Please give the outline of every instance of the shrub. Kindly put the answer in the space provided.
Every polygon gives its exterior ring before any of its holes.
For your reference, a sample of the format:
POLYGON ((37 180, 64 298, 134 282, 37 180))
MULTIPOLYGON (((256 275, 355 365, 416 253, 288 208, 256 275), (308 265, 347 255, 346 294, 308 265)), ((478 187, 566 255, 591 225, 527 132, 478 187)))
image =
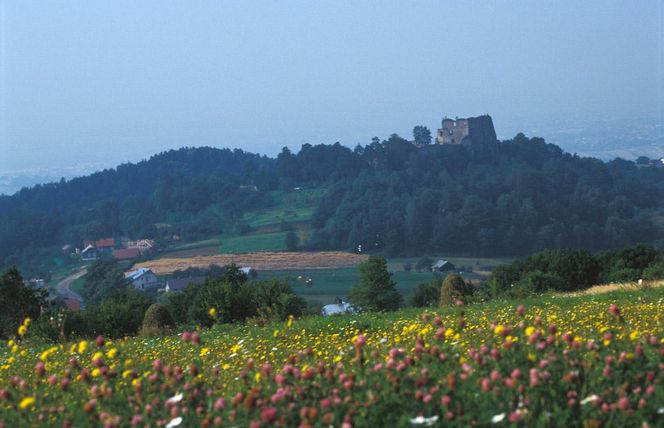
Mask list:
POLYGON ((168 309, 162 304, 154 303, 146 310, 145 314, 140 332, 141 336, 151 336, 164 334, 175 328, 175 323, 168 309))
POLYGON ((436 306, 438 302, 443 281, 441 277, 438 276, 430 282, 422 283, 417 285, 411 298, 411 305, 415 307, 429 307, 436 306))
POLYGON ((451 274, 446 277, 440 290, 440 295, 439 306, 454 305, 457 300, 465 301, 473 292, 472 287, 467 284, 459 274, 451 274))

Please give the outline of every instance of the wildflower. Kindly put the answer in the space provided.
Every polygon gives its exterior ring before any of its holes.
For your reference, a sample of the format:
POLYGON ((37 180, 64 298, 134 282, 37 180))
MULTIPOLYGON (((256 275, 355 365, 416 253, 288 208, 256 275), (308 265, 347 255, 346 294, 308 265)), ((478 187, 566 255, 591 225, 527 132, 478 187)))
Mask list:
POLYGON ((437 414, 428 418, 426 418, 420 415, 415 418, 411 419, 410 421, 412 425, 420 425, 431 426, 437 422, 439 418, 437 414))
POLYGON ((200 352, 200 356, 203 357, 209 354, 210 350, 209 348, 205 347, 203 348, 202 348, 200 352))
POLYGON ((215 308, 210 308, 208 312, 209 315, 214 318, 216 316, 217 312, 215 308))
MULTIPOLYGON (((183 398, 183 394, 181 393, 179 393, 168 399, 166 401, 167 404, 175 403, 180 402, 183 398)), ((179 423, 178 424, 179 426, 179 423)))
POLYGON ((294 316, 293 315, 289 315, 288 317, 287 326, 289 329, 292 325, 294 320, 294 316))
POLYGON ((20 336, 24 336, 27 332, 27 327, 25 325, 21 325, 18 329, 18 333, 20 336))
POLYGON ((33 397, 25 397, 27 398, 23 398, 19 404, 19 408, 21 409, 25 409, 30 406, 35 402, 35 398, 33 397))
POLYGON ((505 419, 506 415, 505 413, 501 413, 501 414, 494 415, 491 420, 492 423, 495 424, 502 422, 505 419))
POLYGON ((277 417, 277 409, 274 407, 266 407, 268 408, 264 408, 261 412, 261 418, 264 422, 269 423, 270 423, 275 421, 277 417))
POLYGON ((177 417, 173 419, 167 424, 166 424, 165 428, 172 428, 176 426, 178 426, 182 423, 183 419, 182 417, 177 417))
POLYGON ((84 340, 82 340, 78 345, 78 353, 80 354, 84 353, 88 346, 88 342, 84 340))
POLYGON ((580 401, 580 404, 583 405, 593 402, 599 399, 599 398, 597 395, 593 394, 589 396, 580 401))

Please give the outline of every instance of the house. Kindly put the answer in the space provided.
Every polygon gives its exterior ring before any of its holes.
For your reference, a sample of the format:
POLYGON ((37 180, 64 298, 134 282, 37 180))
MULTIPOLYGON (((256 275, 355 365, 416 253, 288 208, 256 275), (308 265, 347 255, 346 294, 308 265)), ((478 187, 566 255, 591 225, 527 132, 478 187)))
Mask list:
POLYGON ((129 261, 134 259, 140 256, 141 254, 140 250, 136 248, 128 248, 126 249, 114 250, 112 254, 114 259, 121 262, 124 261, 129 261))
POLYGON ((127 274, 126 273, 126 278, 130 280, 135 288, 139 290, 144 290, 148 288, 157 287, 159 284, 158 279, 154 273, 149 269, 145 268, 141 268, 127 274))
POLYGON ((81 259, 84 261, 92 261, 97 260, 100 256, 100 255, 97 249, 92 245, 88 244, 81 252, 81 259))
POLYGON ((345 303, 342 299, 338 299, 337 303, 323 306, 321 311, 321 315, 325 316, 339 314, 352 314, 356 312, 354 307, 350 303, 346 302, 345 303))
POLYGON ((112 254, 115 244, 115 242, 113 238, 103 238, 105 239, 100 239, 95 241, 94 245, 101 254, 112 254))
POLYGON ((69 244, 67 244, 63 246, 61 250, 63 254, 68 255, 69 255, 75 252, 75 248, 71 245, 69 244))
POLYGON ((245 274, 249 278, 254 279, 256 278, 258 274, 256 270, 254 268, 248 267, 240 267, 239 270, 245 274))
POLYGON ((154 240, 148 239, 140 239, 142 240, 128 241, 125 247, 133 249, 138 249, 142 255, 149 252, 153 251, 154 247, 154 240))
POLYGON ((445 260, 440 259, 436 263, 431 266, 431 271, 434 272, 445 272, 452 271, 456 270, 455 266, 450 262, 445 260))
POLYGON ((167 281, 163 291, 168 292, 178 292, 183 290, 190 284, 200 285, 204 283, 207 277, 201 276, 195 276, 197 277, 182 278, 178 278, 170 279, 167 281))

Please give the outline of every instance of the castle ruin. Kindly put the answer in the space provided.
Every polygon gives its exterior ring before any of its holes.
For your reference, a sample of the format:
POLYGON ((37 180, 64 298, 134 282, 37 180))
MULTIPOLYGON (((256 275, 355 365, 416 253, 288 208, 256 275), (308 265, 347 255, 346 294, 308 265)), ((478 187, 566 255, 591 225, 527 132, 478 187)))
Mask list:
POLYGON ((490 144, 496 143, 497 139, 494 126, 491 118, 488 114, 476 117, 451 119, 444 116, 442 122, 442 126, 437 132, 436 140, 437 144, 459 144, 463 145, 490 144))

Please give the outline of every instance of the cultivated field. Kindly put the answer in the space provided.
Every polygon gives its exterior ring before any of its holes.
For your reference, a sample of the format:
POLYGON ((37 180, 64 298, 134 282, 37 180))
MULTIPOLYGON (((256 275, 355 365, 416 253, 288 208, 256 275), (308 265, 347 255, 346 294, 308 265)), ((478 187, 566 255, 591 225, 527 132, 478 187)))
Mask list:
POLYGON ((366 260, 367 256, 341 252, 311 252, 305 253, 283 252, 260 252, 237 254, 222 254, 206 256, 200 256, 189 258, 164 258, 137 264, 135 268, 150 268, 157 275, 166 275, 178 270, 183 270, 189 267, 205 268, 212 264, 223 266, 231 264, 247 267, 251 267, 259 271, 314 269, 331 269, 353 267, 366 260))

